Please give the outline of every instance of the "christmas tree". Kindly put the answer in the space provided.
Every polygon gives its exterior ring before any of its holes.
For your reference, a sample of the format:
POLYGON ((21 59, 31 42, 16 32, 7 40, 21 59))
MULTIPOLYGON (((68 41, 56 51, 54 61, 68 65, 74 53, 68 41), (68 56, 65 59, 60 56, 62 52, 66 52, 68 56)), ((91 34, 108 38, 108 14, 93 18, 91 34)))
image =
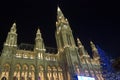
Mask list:
POLYGON ((114 73, 114 69, 113 71, 112 65, 109 58, 105 52, 106 51, 102 50, 99 46, 95 46, 97 47, 100 58, 101 66, 102 73, 105 80, 118 80, 114 78, 116 78, 116 75, 114 73))

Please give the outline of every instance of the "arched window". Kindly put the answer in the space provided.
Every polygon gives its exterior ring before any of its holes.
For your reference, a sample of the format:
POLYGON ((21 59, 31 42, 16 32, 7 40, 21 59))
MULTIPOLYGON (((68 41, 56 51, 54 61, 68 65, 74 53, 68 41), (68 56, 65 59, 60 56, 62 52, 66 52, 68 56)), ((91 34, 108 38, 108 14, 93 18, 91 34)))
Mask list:
POLYGON ((15 67, 15 70, 13 76, 13 80, 20 80, 20 70, 21 68, 19 64, 18 63, 15 67))
POLYGON ((52 75, 50 66, 48 66, 47 70, 48 68, 48 72, 47 75, 48 80, 52 80, 52 75))
POLYGON ((62 72, 62 71, 61 67, 58 67, 58 71, 61 72, 62 72))
POLYGON ((7 80, 7 78, 6 77, 2 77, 2 79, 0 80, 7 80))
POLYGON ((63 73, 61 72, 58 73, 59 80, 63 80, 63 73))
POLYGON ((21 74, 22 80, 27 80, 28 70, 28 66, 27 65, 23 65, 22 70, 22 76, 21 74))
POLYGON ((58 67, 58 76, 59 80, 63 80, 63 72, 61 68, 62 67, 58 67))
POLYGON ((18 77, 14 76, 13 79, 14 80, 19 80, 18 77))
POLYGON ((35 70, 35 69, 33 65, 32 64, 29 68, 29 72, 28 77, 29 80, 35 80, 35 72, 34 74, 35 70))
POLYGON ((70 80, 70 74, 71 73, 67 72, 67 76, 68 80, 70 80))
POLYGON ((39 75, 38 80, 44 80, 44 74, 43 70, 44 70, 43 66, 39 66, 39 75))
POLYGON ((38 53, 38 59, 43 59, 43 53, 38 53))
POLYGON ((56 80, 58 79, 57 72, 57 71, 56 67, 52 67, 53 71, 53 79, 56 80))
POLYGON ((9 64, 5 64, 4 66, 3 64, 3 71, 2 69, 1 79, 4 80, 4 79, 7 80, 9 79, 9 74, 10 68, 9 64))

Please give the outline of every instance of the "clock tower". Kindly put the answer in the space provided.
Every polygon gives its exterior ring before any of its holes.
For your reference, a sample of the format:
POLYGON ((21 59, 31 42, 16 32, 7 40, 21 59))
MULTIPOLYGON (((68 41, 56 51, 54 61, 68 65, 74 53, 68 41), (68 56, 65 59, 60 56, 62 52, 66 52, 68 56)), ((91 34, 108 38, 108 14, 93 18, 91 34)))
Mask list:
MULTIPOLYGON (((76 72, 76 68, 80 68, 80 64, 78 52, 78 48, 76 46, 72 32, 72 31, 71 29, 68 21, 64 16, 62 12, 58 6, 57 13, 57 17, 56 28, 57 26, 56 33, 56 38, 57 44, 59 55, 63 54, 62 55, 61 57, 60 55, 60 59, 64 59, 60 61, 65 61, 64 62, 64 63, 67 67, 65 70, 67 71, 67 74, 66 75, 68 76, 66 80, 75 80, 74 77, 74 76, 79 74, 76 72)), ((63 62, 60 62, 62 63, 63 63, 63 62)))

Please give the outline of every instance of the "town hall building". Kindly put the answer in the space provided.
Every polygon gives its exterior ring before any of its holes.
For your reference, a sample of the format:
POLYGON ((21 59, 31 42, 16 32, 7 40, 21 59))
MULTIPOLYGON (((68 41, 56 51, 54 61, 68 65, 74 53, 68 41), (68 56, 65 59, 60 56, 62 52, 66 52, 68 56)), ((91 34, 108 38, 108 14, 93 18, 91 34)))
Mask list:
POLYGON ((82 43, 78 37, 77 40, 74 39, 68 20, 65 18, 60 8, 58 6, 57 13, 56 30, 55 35, 57 46, 57 51, 49 52, 47 52, 47 49, 45 45, 44 46, 44 41, 41 33, 39 28, 36 32, 35 44, 33 45, 33 49, 30 50, 23 47, 25 46, 29 48, 29 45, 25 44, 18 45, 17 40, 17 28, 16 23, 13 23, 13 25, 8 33, 5 43, 4 41, 2 52, 0 58, 0 80, 76 80, 76 77, 79 76, 84 76, 93 78, 96 80, 104 80, 102 76, 100 65, 100 59, 99 54, 95 45, 91 40, 90 43, 90 44, 92 52, 92 59, 90 56, 82 44, 82 43), (77 46, 75 43, 76 40, 77 42, 77 46))

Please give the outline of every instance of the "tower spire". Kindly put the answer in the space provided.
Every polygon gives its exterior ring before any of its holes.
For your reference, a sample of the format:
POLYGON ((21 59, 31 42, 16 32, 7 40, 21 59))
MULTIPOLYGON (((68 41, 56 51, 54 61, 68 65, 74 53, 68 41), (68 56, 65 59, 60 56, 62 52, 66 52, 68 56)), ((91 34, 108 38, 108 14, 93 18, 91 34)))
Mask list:
POLYGON ((16 33, 16 23, 13 23, 12 27, 11 28, 10 31, 8 33, 7 37, 3 47, 3 54, 2 54, 3 56, 13 56, 13 54, 16 54, 14 53, 17 50, 17 33, 16 33), (14 51, 14 52, 11 51, 14 51), (10 52, 8 53, 8 52, 10 52), (15 50, 15 51, 14 50, 15 50))
POLYGON ((35 50, 41 51, 45 49, 43 41, 39 27, 36 33, 35 44, 35 50))
POLYGON ((98 51, 95 45, 92 41, 90 41, 91 49, 92 49, 93 57, 95 60, 99 60, 99 56, 98 51))
POLYGON ((40 30, 39 27, 36 33, 36 39, 42 39, 40 30))
POLYGON ((75 43, 71 28, 70 27, 70 26, 67 19, 65 18, 60 8, 58 6, 57 11, 57 16, 56 29, 56 35, 57 45, 60 50, 60 47, 62 51, 62 48, 69 47, 75 47, 76 46, 75 43), (61 39, 60 40, 60 38, 61 38, 61 39))
POLYGON ((79 50, 79 53, 81 57, 82 57, 86 56, 89 57, 88 53, 86 52, 84 47, 81 42, 79 38, 77 38, 77 42, 79 50))
POLYGON ((96 51, 97 49, 95 45, 91 40, 90 42, 92 50, 92 51, 96 51))
POLYGON ((41 34, 40 31, 40 29, 38 27, 37 34, 41 34))
POLYGON ((60 19, 65 18, 59 6, 57 8, 57 18, 60 19))
POLYGON ((83 46, 79 38, 77 38, 77 43, 79 48, 83 46))
POLYGON ((57 20, 56 25, 57 27, 62 23, 69 25, 68 21, 64 16, 64 15, 59 6, 57 8, 57 20))
POLYGON ((14 22, 11 28, 10 32, 12 33, 16 33, 16 23, 14 22))
POLYGON ((16 27, 16 23, 13 23, 12 28, 11 26, 10 32, 8 32, 7 38, 5 44, 4 45, 8 46, 12 46, 16 47, 17 45, 17 38, 16 27))

